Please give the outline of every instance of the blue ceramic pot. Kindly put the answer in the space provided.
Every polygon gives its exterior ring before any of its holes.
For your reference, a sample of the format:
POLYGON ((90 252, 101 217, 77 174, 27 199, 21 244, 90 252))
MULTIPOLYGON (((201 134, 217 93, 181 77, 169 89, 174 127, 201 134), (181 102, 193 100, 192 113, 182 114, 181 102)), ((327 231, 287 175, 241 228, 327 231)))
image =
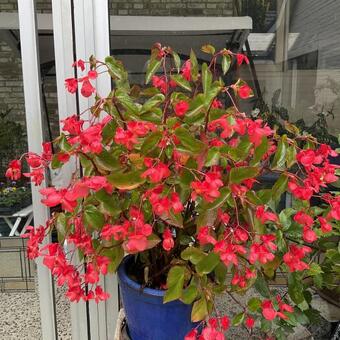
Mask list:
POLYGON ((185 335, 196 325, 190 320, 192 305, 186 305, 178 300, 163 304, 163 297, 166 291, 147 288, 142 289, 141 285, 130 279, 127 274, 127 269, 129 265, 133 260, 133 256, 126 256, 123 260, 118 270, 118 276, 121 295, 123 306, 125 311, 129 334, 132 340, 183 340, 185 335))

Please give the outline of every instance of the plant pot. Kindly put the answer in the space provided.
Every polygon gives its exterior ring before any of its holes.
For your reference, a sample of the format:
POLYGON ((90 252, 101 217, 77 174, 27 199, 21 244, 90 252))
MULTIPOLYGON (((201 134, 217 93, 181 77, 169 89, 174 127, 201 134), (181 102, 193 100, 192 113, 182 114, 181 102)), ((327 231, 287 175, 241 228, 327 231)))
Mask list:
POLYGON ((126 256, 123 260, 118 270, 118 277, 122 301, 126 316, 129 334, 132 340, 182 340, 189 331, 197 325, 191 322, 191 315, 192 305, 186 305, 178 300, 163 304, 163 297, 166 291, 147 288, 142 288, 142 286, 128 277, 127 273, 127 269, 133 260, 133 256, 126 256))

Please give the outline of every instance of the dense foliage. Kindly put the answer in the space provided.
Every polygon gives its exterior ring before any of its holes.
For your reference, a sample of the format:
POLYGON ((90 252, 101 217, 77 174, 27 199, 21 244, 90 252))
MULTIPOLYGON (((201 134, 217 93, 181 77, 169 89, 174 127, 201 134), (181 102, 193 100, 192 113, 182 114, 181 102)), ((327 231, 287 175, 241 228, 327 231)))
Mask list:
MULTIPOLYGON (((310 309, 311 295, 307 289, 311 284, 330 285, 329 281, 323 281, 323 268, 315 261, 321 251, 325 252, 334 278, 339 272, 339 248, 327 241, 328 237, 339 234, 340 198, 330 193, 320 195, 320 189, 337 180, 336 168, 328 159, 338 155, 330 147, 290 126, 290 133, 295 136, 279 135, 260 119, 251 119, 237 109, 236 103, 253 95, 250 87, 241 79, 232 84, 225 84, 218 71, 225 75, 232 64, 248 63, 247 57, 227 50, 216 51, 210 44, 201 49, 211 57, 210 63, 199 65, 193 50, 184 64, 172 49, 155 44, 146 71, 146 87, 130 86, 126 72, 121 63, 111 56, 100 62, 92 56, 87 64, 81 60, 74 63, 85 76, 77 79, 66 79, 66 88, 71 93, 79 92, 86 97, 95 95, 93 107, 80 115, 72 115, 63 121, 63 133, 53 142, 59 151, 52 156, 50 144, 45 144, 42 155, 29 153, 24 156, 32 170, 27 174, 37 185, 41 185, 46 167, 57 168, 70 161, 79 164, 67 188, 48 187, 41 190, 43 204, 51 208, 61 204, 62 212, 53 214, 45 226, 32 227, 28 236, 28 254, 31 259, 41 256, 45 265, 51 269, 59 284, 68 286, 67 296, 73 301, 94 299, 98 301, 109 298, 98 283, 100 274, 115 271, 125 254, 135 254, 135 265, 129 274, 144 286, 166 289, 164 302, 179 299, 192 306, 192 320, 206 322, 201 335, 194 328, 185 339, 222 339, 230 324, 245 327, 251 336, 254 327, 259 327, 270 338, 282 338, 294 326, 312 319, 314 312, 310 309), (263 298, 253 296, 230 321, 228 316, 215 314, 214 301, 217 294, 226 291, 238 304, 235 294, 242 294, 254 285, 263 298), (108 95, 96 93, 95 82, 100 73, 108 73, 113 78, 114 88, 108 95), (288 294, 280 295, 273 292, 268 284, 281 271, 288 285, 288 294), (278 211, 278 203, 288 190, 294 198, 293 206, 278 211), (272 187, 264 189, 259 181, 260 175, 277 174, 277 179, 272 187), (43 237, 54 229, 58 232, 59 242, 40 247, 43 237), (311 197, 319 197, 323 203, 317 207, 310 207, 311 197), (86 269, 73 264, 75 251, 86 269), (63 246, 65 239, 75 249, 66 254, 63 246), (234 103, 231 107, 224 107, 227 101, 234 103)), ((20 173, 21 161, 13 161, 6 176, 17 177, 20 173)))

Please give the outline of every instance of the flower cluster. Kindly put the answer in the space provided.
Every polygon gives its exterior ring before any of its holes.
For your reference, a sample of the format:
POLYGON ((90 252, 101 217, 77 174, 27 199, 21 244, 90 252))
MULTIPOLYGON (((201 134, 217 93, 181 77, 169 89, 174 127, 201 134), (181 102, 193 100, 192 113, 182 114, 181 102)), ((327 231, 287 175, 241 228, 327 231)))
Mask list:
POLYGON ((258 326, 268 339, 274 339, 277 330, 291 328, 298 319, 307 319, 310 302, 306 277, 312 277, 311 282, 329 287, 326 279, 335 277, 338 272, 329 264, 339 256, 337 247, 326 239, 339 234, 340 196, 326 190, 329 184, 336 182, 338 167, 331 162, 338 154, 328 146, 317 142, 314 137, 293 128, 292 135, 280 136, 276 129, 261 119, 252 119, 238 109, 238 102, 254 96, 251 87, 241 79, 227 84, 223 79, 233 61, 240 67, 249 62, 247 56, 224 49, 220 51, 209 45, 203 46, 201 50, 211 56, 211 62, 200 65, 194 52, 184 61, 171 48, 154 44, 146 72, 146 86, 130 86, 123 64, 111 56, 100 62, 91 56, 89 63, 79 60, 74 64, 82 76, 65 80, 65 87, 71 95, 78 91, 93 101, 87 120, 81 115, 71 115, 62 121, 62 134, 52 142, 43 144, 41 155, 30 152, 9 164, 6 176, 14 180, 20 179, 22 160, 26 161, 31 171, 23 174, 39 186, 43 204, 49 207, 58 207, 44 226, 28 227, 28 256, 32 259, 40 257, 57 279, 58 284, 67 286, 67 296, 73 301, 94 299, 96 303, 109 297, 98 283, 101 275, 116 271, 125 254, 134 254, 137 269, 133 276, 141 285, 166 289, 164 301, 180 300, 192 305, 192 321, 199 324, 185 336, 186 340, 223 340, 230 326, 244 325, 250 333, 258 326), (257 289, 263 298, 252 297, 236 317, 215 315, 214 300, 217 293, 224 291, 233 296, 251 288, 257 289), (70 161, 79 166, 66 187, 55 187, 48 182, 44 186, 44 175, 48 168, 60 168, 70 161), (289 301, 273 292, 269 284, 278 270, 287 277, 289 301), (109 94, 97 93, 93 82, 99 75, 112 77, 114 88, 109 94), (44 236, 54 231, 58 233, 59 242, 42 246, 44 236), (282 197, 288 190, 293 196, 293 205, 282 208, 282 197), (316 263, 316 253, 326 252, 327 266, 316 263), (264 183, 265 176, 274 178, 270 187, 264 183), (317 208, 312 205, 311 197, 321 202, 317 208), (76 256, 81 260, 77 265, 73 261, 76 256), (322 274, 327 272, 324 283, 322 274))

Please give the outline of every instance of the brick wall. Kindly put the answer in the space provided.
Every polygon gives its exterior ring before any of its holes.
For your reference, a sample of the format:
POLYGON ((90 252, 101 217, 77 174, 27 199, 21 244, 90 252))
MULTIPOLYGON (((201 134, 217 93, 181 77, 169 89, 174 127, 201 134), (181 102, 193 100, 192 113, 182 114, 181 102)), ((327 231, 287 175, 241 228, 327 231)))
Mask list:
POLYGON ((21 60, 18 50, 6 43, 3 39, 0 43, 0 111, 4 111, 11 110, 11 117, 16 120, 20 121, 24 120, 24 100, 22 78, 21 60))
POLYGON ((118 0, 109 0, 109 10, 111 15, 133 15, 170 16, 233 16, 233 0, 124 0, 126 1, 118 0))

